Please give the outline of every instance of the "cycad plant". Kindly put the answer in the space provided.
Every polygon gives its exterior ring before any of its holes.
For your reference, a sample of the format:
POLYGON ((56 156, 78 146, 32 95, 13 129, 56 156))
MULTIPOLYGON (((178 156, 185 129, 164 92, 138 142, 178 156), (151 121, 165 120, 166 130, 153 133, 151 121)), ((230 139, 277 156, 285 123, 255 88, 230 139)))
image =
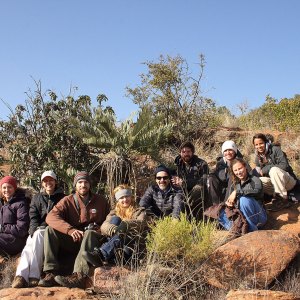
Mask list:
POLYGON ((162 121, 159 115, 153 117, 149 108, 145 107, 136 115, 134 114, 126 120, 120 123, 117 122, 115 114, 112 110, 106 110, 98 107, 94 112, 93 118, 91 118, 89 123, 82 124, 80 133, 85 143, 92 147, 92 151, 97 155, 99 159, 98 163, 94 166, 93 170, 99 169, 101 176, 106 176, 108 192, 111 193, 114 187, 119 184, 125 182, 129 183, 136 188, 136 173, 131 160, 139 155, 148 155, 155 160, 160 161, 160 146, 166 143, 172 128, 171 124, 165 125, 162 121))

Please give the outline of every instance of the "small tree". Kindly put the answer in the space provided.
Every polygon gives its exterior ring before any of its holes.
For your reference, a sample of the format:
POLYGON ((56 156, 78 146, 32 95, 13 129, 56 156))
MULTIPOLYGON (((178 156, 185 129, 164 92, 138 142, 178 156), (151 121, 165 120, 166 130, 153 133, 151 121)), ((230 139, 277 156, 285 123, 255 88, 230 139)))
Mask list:
POLYGON ((163 122, 166 124, 174 124, 173 132, 174 136, 180 140, 185 140, 189 134, 192 134, 208 126, 210 121, 213 117, 211 110, 215 109, 215 104, 213 100, 203 97, 200 84, 203 78, 203 74, 205 65, 204 55, 200 55, 199 71, 194 78, 189 68, 187 61, 180 56, 173 57, 167 56, 168 57, 160 56, 158 62, 149 61, 144 63, 148 69, 147 74, 141 74, 141 85, 134 88, 127 87, 127 96, 142 109, 148 107, 152 112, 154 116, 158 114, 163 116, 163 122))
POLYGON ((18 105, 14 112, 12 109, 8 121, 0 121, 0 135, 4 146, 8 153, 8 161, 11 165, 11 173, 21 179, 23 183, 28 184, 37 189, 41 172, 47 169, 53 169, 57 173, 64 183, 70 187, 72 182, 72 178, 76 170, 89 169, 95 162, 90 154, 89 147, 85 144, 81 138, 71 133, 75 129, 72 120, 77 119, 79 123, 90 118, 92 113, 91 106, 91 100, 89 96, 79 96, 75 101, 73 93, 76 89, 71 89, 69 95, 65 98, 61 100, 57 100, 57 95, 52 91, 42 92, 41 81, 35 81, 35 91, 28 90, 25 105, 18 105))

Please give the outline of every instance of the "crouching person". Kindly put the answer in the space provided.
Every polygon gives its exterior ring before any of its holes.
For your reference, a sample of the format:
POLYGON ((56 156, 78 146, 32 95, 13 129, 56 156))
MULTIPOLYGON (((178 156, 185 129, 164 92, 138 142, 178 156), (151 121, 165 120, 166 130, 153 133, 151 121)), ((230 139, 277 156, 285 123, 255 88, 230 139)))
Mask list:
POLYGON ((98 246, 102 238, 101 234, 97 230, 105 219, 109 211, 109 204, 103 196, 92 194, 90 190, 90 178, 87 172, 82 171, 75 175, 73 185, 75 189, 74 193, 63 198, 52 210, 47 216, 46 221, 49 225, 45 231, 44 244, 44 267, 45 277, 39 281, 39 286, 49 287, 57 285, 68 287, 72 287, 85 288, 86 281, 89 270, 89 265, 82 256, 83 251, 98 246), (64 256, 77 255, 73 267, 73 274, 68 276, 61 276, 59 254, 64 256))
MULTIPOLYGON (((255 231, 262 227, 267 221, 267 215, 262 203, 263 203, 263 188, 262 183, 258 177, 250 175, 247 170, 247 164, 244 160, 240 158, 236 158, 231 162, 230 169, 233 177, 232 181, 233 183, 232 188, 233 190, 230 195, 225 202, 226 206, 230 209, 238 208, 246 220, 248 229, 247 231, 250 232, 255 231)), ((226 213, 226 209, 222 209, 219 216, 219 221, 222 226, 227 230, 231 230, 233 225, 233 221, 229 219, 226 213)))
POLYGON ((95 267, 97 267, 114 260, 116 263, 117 256, 116 258, 117 250, 122 263, 126 262, 134 256, 138 257, 145 241, 145 237, 147 230, 149 218, 146 213, 146 209, 142 207, 137 207, 131 188, 125 184, 121 184, 114 189, 114 196, 116 201, 117 201, 115 209, 111 210, 105 221, 101 227, 101 233, 108 237, 108 241, 100 247, 96 248, 92 251, 86 251, 82 254, 88 262, 95 267))
POLYGON ((33 287, 38 285, 43 264, 44 248, 44 234, 47 224, 45 221, 47 215, 58 201, 65 196, 61 188, 57 188, 57 175, 52 171, 45 171, 41 177, 41 183, 42 187, 41 192, 35 195, 34 196, 31 202, 29 212, 30 219, 29 232, 29 236, 27 239, 26 244, 22 252, 18 266, 17 265, 16 275, 12 284, 13 288, 33 287))

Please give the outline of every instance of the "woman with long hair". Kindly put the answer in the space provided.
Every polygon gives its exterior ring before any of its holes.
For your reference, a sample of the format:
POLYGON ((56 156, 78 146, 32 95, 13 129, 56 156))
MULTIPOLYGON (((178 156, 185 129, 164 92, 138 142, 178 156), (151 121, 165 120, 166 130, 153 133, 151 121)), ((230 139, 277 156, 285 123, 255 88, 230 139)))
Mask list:
MULTIPOLYGON (((259 178, 250 174, 247 169, 247 163, 243 159, 239 158, 235 158, 231 163, 230 167, 230 171, 232 175, 232 179, 231 194, 227 199, 225 203, 229 208, 238 208, 246 219, 248 226, 248 231, 250 232, 255 231, 262 227, 266 223, 267 219, 267 215, 265 210, 263 206, 263 190, 262 183, 259 178)), ((228 230, 232 227, 233 222, 229 220, 224 210, 222 210, 220 214, 219 221, 224 228, 228 230)))
POLYGON ((285 154, 281 149, 281 147, 270 142, 264 134, 259 133, 253 136, 253 144, 255 148, 255 158, 256 170, 258 173, 263 184, 264 192, 265 193, 273 197, 272 204, 273 202, 273 208, 270 210, 277 210, 291 206, 288 200, 288 191, 292 190, 295 186, 297 182, 297 179, 289 163, 285 154))
POLYGON ((6 176, 1 179, 0 184, 1 197, 0 202, 0 255, 8 257, 11 255, 15 255, 22 251, 22 250, 25 245, 28 234, 29 216, 28 201, 25 196, 25 191, 22 189, 17 187, 17 181, 15 177, 10 176, 6 176))
POLYGON ((27 239, 26 244, 21 254, 20 260, 16 271, 16 275, 12 284, 12 288, 34 287, 38 284, 41 273, 43 262, 44 235, 47 225, 45 221, 47 215, 58 201, 65 196, 61 188, 57 187, 57 175, 52 171, 45 171, 41 177, 41 184, 42 188, 40 192, 33 196, 30 206, 29 213, 30 219, 29 232, 29 236, 27 239))
POLYGON ((127 261, 137 249, 139 253, 139 245, 144 242, 145 234, 149 218, 146 213, 145 208, 137 206, 136 202, 133 196, 132 190, 130 186, 126 184, 121 184, 116 187, 113 192, 116 203, 115 208, 110 212, 105 221, 101 226, 101 233, 108 237, 108 241, 98 248, 95 248, 92 252, 85 251, 82 256, 92 265, 96 267, 101 266, 102 264, 116 259, 116 250, 121 248, 121 256, 127 261))

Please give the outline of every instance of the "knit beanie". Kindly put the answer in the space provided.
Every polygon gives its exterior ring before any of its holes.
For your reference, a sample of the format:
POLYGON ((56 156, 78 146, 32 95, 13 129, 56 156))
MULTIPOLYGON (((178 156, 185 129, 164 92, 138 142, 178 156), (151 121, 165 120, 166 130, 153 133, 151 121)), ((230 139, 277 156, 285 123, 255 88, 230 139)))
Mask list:
POLYGON ((234 151, 236 154, 237 152, 237 146, 233 141, 229 140, 227 141, 225 141, 222 146, 222 154, 224 154, 224 151, 230 149, 234 151))
POLYGON ((5 183, 7 183, 13 186, 16 191, 17 187, 17 182, 16 178, 15 178, 12 176, 6 176, 2 178, 0 182, 0 187, 5 183))
POLYGON ((165 172, 170 176, 171 176, 171 173, 169 169, 164 165, 159 165, 155 170, 154 174, 156 175, 158 173, 162 171, 165 172))
POLYGON ((73 183, 73 185, 74 189, 78 181, 82 179, 86 180, 90 183, 91 183, 89 174, 87 174, 89 173, 85 171, 81 171, 79 172, 75 175, 73 183))

